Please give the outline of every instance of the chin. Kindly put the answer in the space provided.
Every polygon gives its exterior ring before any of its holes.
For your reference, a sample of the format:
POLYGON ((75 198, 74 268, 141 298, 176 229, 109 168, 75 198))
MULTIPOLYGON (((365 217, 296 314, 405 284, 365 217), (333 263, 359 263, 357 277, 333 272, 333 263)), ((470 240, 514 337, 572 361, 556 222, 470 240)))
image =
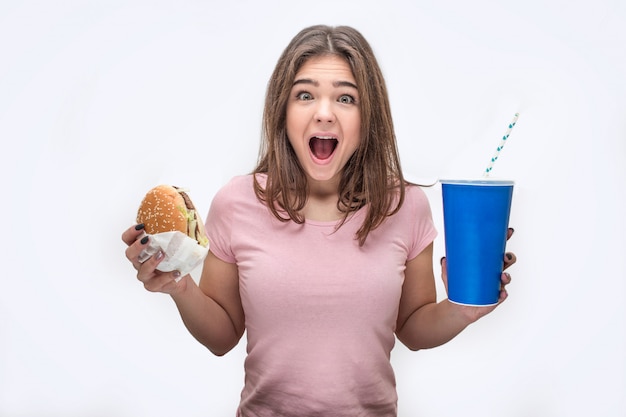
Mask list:
POLYGON ((307 170, 306 173, 307 176, 310 181, 323 182, 334 182, 339 180, 340 176, 340 172, 333 170, 331 171, 327 169, 315 169, 313 170, 307 170))

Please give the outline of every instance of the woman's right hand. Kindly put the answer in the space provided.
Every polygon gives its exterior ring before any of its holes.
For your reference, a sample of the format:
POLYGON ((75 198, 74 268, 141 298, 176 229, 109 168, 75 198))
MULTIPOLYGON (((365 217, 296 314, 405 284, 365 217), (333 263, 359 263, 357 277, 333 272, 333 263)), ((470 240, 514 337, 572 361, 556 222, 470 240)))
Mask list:
POLYGON ((222 261, 209 251, 203 265, 202 276, 198 286, 189 274, 182 277, 178 271, 162 272, 156 269, 164 257, 161 251, 141 263, 138 258, 148 246, 149 236, 144 233, 143 225, 139 224, 129 228, 123 232, 122 239, 127 246, 125 255, 137 271, 137 277, 148 291, 166 293, 172 297, 186 326, 192 335, 216 355, 223 355, 237 345, 245 330, 245 317, 240 297, 238 269, 236 264, 222 261))
POLYGON ((143 225, 139 224, 129 228, 123 232, 122 239, 127 246, 125 253, 126 257, 137 271, 137 279, 141 282, 148 291, 172 294, 183 290, 186 284, 186 280, 182 278, 179 271, 166 272, 162 272, 156 269, 164 256, 163 252, 159 250, 156 254, 144 261, 143 263, 139 261, 139 257, 146 248, 149 241, 149 236, 145 234, 143 225))

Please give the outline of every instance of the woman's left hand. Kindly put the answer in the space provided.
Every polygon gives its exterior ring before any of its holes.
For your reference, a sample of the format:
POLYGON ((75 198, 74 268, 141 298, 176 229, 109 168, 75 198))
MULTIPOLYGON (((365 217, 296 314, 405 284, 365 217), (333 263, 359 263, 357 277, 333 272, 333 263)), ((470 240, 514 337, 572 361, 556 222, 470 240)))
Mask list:
MULTIPOLYGON (((504 271, 516 262, 516 257, 514 253, 510 252, 506 252, 504 258, 503 272, 501 276, 501 283, 499 299, 495 305, 481 307, 471 306, 466 306, 455 304, 454 305, 460 309, 463 315, 467 317, 472 322, 477 320, 493 311, 496 307, 506 300, 508 296, 506 286, 511 282, 511 278, 510 274, 504 271)), ((447 270, 446 257, 441 257, 442 274, 442 278, 447 294, 447 270)), ((514 228, 509 228, 507 234, 507 242, 514 233, 514 228)))

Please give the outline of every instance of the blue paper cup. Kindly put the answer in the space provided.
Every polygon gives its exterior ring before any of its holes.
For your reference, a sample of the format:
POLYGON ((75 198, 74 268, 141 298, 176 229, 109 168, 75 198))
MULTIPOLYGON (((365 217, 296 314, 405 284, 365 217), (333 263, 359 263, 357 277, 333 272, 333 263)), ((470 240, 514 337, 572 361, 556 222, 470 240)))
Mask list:
POLYGON ((505 249, 514 182, 503 180, 479 179, 481 180, 440 180, 442 188, 445 245, 447 266, 448 300, 458 304, 476 306, 487 306, 497 304, 500 291, 500 280, 503 269, 505 249))

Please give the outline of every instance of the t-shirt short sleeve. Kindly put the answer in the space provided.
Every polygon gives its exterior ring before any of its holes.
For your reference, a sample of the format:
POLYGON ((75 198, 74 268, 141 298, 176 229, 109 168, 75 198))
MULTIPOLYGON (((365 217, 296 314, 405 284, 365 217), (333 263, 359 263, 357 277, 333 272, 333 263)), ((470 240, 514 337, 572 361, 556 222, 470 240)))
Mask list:
POLYGON ((217 192, 211 203, 205 226, 209 241, 209 250, 220 259, 229 263, 235 263, 236 259, 232 249, 231 242, 233 218, 233 208, 236 203, 235 200, 238 177, 234 178, 217 192))
POLYGON ((431 208, 427 197, 422 189, 418 186, 409 186, 407 189, 406 204, 409 204, 411 218, 409 224, 413 225, 414 230, 413 234, 414 238, 412 245, 409 249, 408 260, 415 258, 420 253, 431 243, 432 243, 438 234, 433 221, 431 208))

